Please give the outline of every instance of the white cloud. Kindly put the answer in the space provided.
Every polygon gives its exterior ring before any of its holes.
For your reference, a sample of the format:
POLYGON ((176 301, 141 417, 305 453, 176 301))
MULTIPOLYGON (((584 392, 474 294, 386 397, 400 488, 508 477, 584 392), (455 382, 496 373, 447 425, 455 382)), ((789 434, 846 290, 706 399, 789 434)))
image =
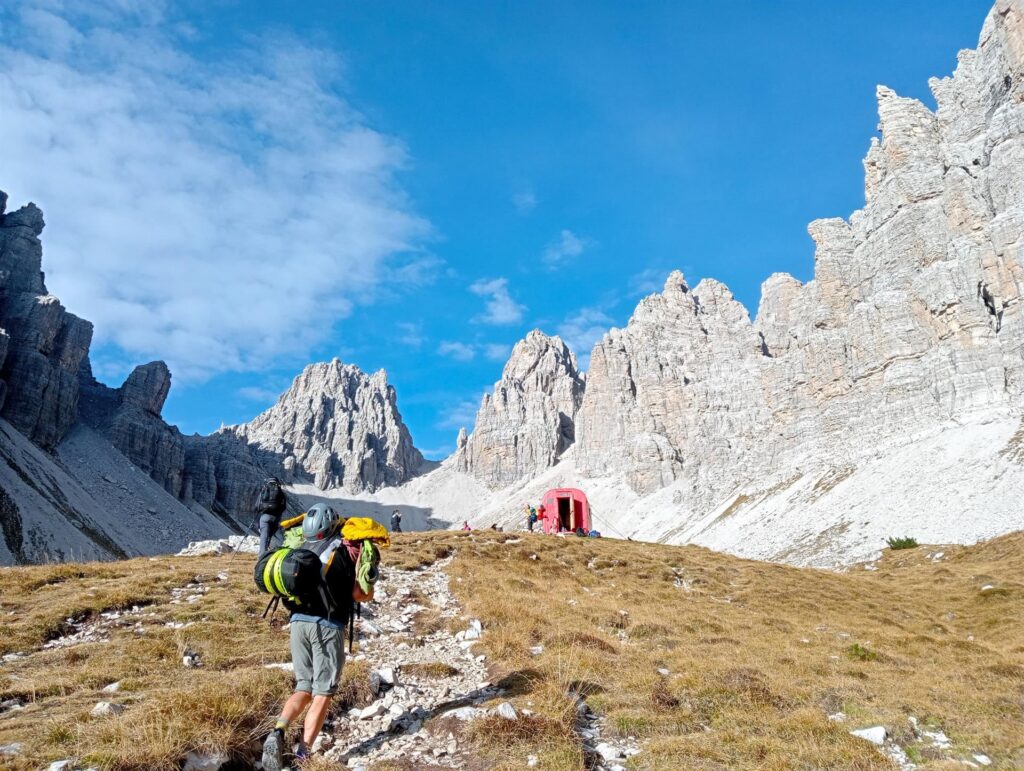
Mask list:
POLYGON ((557 267, 569 259, 579 256, 590 245, 588 241, 577 236, 571 230, 563 229, 557 238, 547 245, 543 254, 543 260, 550 267, 557 267))
POLYGON ((443 341, 438 348, 438 354, 452 358, 458 361, 467 362, 472 360, 476 354, 476 349, 474 345, 460 342, 450 341, 443 341))
POLYGON ((663 289, 666 281, 673 268, 649 267, 632 275, 628 280, 628 290, 630 295, 637 296, 645 296, 654 293, 660 293, 663 289))
POLYGON ((590 355, 594 346, 613 325, 613 320, 606 314, 598 308, 583 308, 568 317, 557 327, 557 333, 576 355, 580 368, 584 370, 589 368, 590 355))
POLYGON ((421 453, 427 460, 436 461, 442 461, 448 457, 454 452, 455 448, 454 444, 445 444, 438 447, 432 448, 419 448, 421 453))
POLYGON ((438 428, 460 428, 464 427, 471 432, 475 421, 479 403, 466 399, 458 402, 444 410, 437 425, 438 428))
POLYGON ((485 344, 483 347, 485 357, 492 361, 502 361, 506 360, 511 352, 511 345, 499 343, 497 344, 485 344))
POLYGON ((522 320, 526 307, 515 302, 509 293, 507 277, 473 282, 469 288, 471 292, 487 299, 484 313, 476 319, 488 324, 499 325, 515 324, 522 320))
POLYGON ((265 403, 275 403, 284 389, 276 390, 268 387, 256 386, 247 386, 238 389, 237 393, 239 397, 248 402, 265 403))
POLYGON ((71 310, 95 322, 98 372, 155 357, 167 359, 179 382, 305 359, 309 350, 329 337, 336 323, 391 275, 418 281, 424 271, 421 246, 431 229, 411 208, 395 178, 407 160, 402 143, 375 131, 338 93, 340 64, 337 56, 294 39, 253 41, 213 61, 194 57, 187 48, 195 31, 160 15, 165 5, 124 0, 81 3, 40 0, 0 13, 0 183, 11 195, 11 206, 32 199, 44 209, 49 223, 43 237, 48 286, 71 310))
POLYGON ((479 354, 492 361, 505 361, 511 352, 511 346, 503 343, 485 343, 481 344, 452 341, 444 341, 438 347, 438 353, 456 360, 466 362, 471 361, 479 354))
POLYGON ((535 194, 531 191, 527 190, 516 193, 513 197, 513 204, 517 212, 521 214, 527 214, 533 211, 538 203, 535 194))
POLYGON ((396 326, 399 332, 397 339, 400 343, 413 348, 418 348, 425 342, 425 338, 421 324, 414 322, 399 322, 396 326))

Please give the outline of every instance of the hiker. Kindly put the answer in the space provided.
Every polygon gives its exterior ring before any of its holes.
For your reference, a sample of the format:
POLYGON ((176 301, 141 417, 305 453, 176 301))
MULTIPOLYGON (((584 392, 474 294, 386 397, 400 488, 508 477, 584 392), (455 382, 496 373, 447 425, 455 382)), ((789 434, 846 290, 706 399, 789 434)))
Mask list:
POLYGON ((345 631, 351 612, 356 579, 356 566, 341 536, 341 517, 329 506, 320 502, 309 510, 302 521, 303 549, 318 555, 323 566, 321 570, 323 591, 309 594, 294 602, 286 598, 281 601, 290 612, 290 646, 295 682, 294 693, 286 702, 273 730, 264 741, 262 760, 265 771, 282 771, 286 766, 283 758, 289 725, 308 707, 301 739, 295 750, 296 760, 308 758, 311 746, 323 725, 340 678, 345 659, 344 647, 345 631))
POLYGON ((461 529, 464 531, 471 531, 472 528, 470 526, 468 522, 469 521, 464 521, 463 525, 461 529))
POLYGON ((391 518, 391 531, 397 533, 402 533, 401 524, 402 515, 399 509, 395 509, 392 513, 391 518))
POLYGON ((526 530, 533 533, 533 527, 537 517, 535 509, 527 503, 524 507, 524 511, 526 516, 526 530))
POLYGON ((259 553, 262 554, 268 550, 272 539, 279 529, 281 517, 286 509, 286 498, 279 479, 272 475, 265 480, 257 501, 256 509, 259 516, 259 532, 260 538, 259 553))
POLYGON ((542 504, 538 507, 537 512, 538 520, 544 519, 546 515, 546 507, 542 504))

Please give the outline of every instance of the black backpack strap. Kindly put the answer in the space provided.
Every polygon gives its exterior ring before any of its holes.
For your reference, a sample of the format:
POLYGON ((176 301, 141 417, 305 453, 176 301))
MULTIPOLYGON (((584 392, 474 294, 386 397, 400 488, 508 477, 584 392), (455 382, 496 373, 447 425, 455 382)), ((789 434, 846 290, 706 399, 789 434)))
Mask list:
MULTIPOLYGON (((270 614, 272 607, 275 614, 276 612, 277 606, 280 602, 280 598, 276 595, 271 598, 262 615, 262 618, 266 618, 269 612, 270 614)), ((273 615, 271 615, 271 622, 273 619, 273 615)))
POLYGON ((354 651, 354 632, 355 620, 357 617, 361 617, 360 607, 360 603, 352 602, 348 621, 349 625, 349 652, 351 655, 354 651))

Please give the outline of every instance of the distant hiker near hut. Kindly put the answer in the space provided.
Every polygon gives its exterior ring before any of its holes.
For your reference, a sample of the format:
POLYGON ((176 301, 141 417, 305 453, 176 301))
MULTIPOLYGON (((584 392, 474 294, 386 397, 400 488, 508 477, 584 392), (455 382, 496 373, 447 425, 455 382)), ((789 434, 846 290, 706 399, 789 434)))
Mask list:
POLYGON ((274 536, 280 528, 281 519, 286 507, 286 498, 279 479, 272 476, 266 479, 257 500, 256 511, 259 517, 259 525, 260 543, 259 550, 261 554, 267 551, 274 536))
POLYGON ((391 516, 391 531, 397 533, 402 533, 401 525, 402 515, 399 509, 394 509, 391 516))
POLYGON ((524 508, 524 512, 526 520, 526 528, 528 532, 533 532, 534 525, 538 518, 537 513, 535 508, 529 504, 525 504, 524 508))

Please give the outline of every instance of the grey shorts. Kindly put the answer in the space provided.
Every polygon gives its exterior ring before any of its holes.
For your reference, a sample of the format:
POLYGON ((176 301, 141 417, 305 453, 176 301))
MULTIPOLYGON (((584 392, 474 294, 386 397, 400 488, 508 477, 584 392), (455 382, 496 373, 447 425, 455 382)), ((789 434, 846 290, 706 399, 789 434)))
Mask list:
POLYGON ((340 679, 345 659, 344 645, 345 630, 301 620, 292 620, 290 628, 290 645, 296 683, 295 691, 327 696, 334 694, 340 679))

